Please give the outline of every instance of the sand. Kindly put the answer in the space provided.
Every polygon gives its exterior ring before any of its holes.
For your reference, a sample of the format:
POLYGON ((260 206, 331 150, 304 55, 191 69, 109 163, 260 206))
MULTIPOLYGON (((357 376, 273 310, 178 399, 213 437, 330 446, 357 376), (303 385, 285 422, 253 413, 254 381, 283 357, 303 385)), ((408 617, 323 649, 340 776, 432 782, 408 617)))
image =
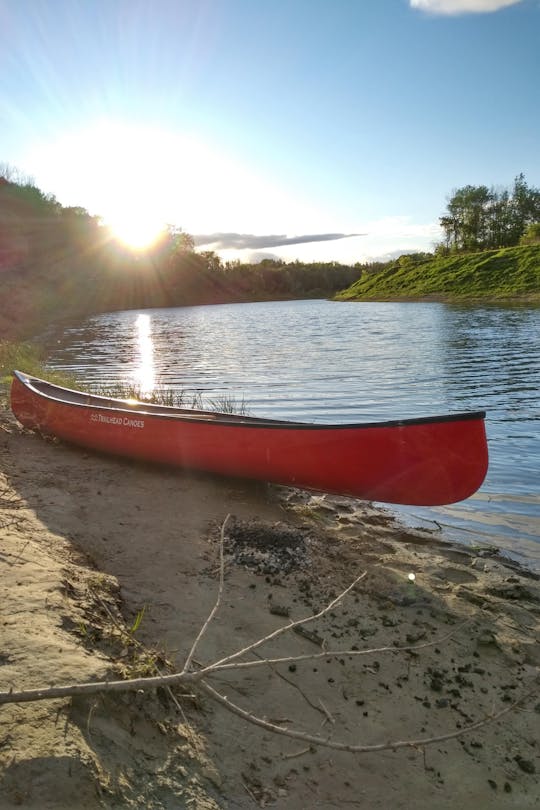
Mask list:
POLYGON ((489 549, 451 545, 441 534, 402 529, 387 513, 369 504, 171 470, 88 453, 24 431, 4 412, 0 420, 0 526, 1 604, 0 687, 3 691, 149 674, 181 667, 217 596, 220 529, 227 514, 224 593, 220 609, 193 656, 197 667, 215 661, 288 623, 318 611, 364 571, 366 577, 324 617, 253 652, 247 659, 319 654, 318 658, 223 673, 208 679, 212 686, 240 707, 279 726, 355 745, 431 737, 457 731, 528 696, 506 715, 458 739, 373 753, 338 751, 272 733, 238 718, 197 687, 138 692, 0 706, 0 808, 63 808, 250 808, 271 806, 283 810, 311 808, 517 808, 538 807, 540 700, 538 692, 540 586, 537 577, 489 549), (411 652, 386 651, 357 657, 345 653, 373 648, 429 644, 411 652))

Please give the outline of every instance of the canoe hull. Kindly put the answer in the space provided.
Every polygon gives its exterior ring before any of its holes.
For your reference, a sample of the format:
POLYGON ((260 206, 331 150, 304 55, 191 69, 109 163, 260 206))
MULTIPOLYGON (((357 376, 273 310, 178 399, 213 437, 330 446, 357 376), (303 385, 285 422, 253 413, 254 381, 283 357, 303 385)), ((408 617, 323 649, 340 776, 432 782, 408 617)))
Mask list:
POLYGON ((11 391, 12 410, 19 421, 27 427, 91 449, 127 457, 220 474, 248 478, 382 502, 418 505, 439 505, 468 498, 481 484, 487 471, 488 459, 483 413, 367 425, 311 425, 234 417, 117 401, 79 394, 16 372, 11 391))

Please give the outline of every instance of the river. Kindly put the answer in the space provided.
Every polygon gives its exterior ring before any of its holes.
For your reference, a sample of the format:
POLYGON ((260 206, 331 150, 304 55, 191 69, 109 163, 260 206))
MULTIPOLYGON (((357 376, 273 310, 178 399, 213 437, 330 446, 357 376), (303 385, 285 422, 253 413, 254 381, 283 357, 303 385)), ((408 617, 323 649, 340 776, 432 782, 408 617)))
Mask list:
POLYGON ((436 303, 374 303, 310 300, 116 312, 92 317, 78 325, 52 330, 45 337, 48 367, 69 371, 86 385, 134 384, 145 392, 157 386, 202 396, 208 401, 231 396, 238 402, 244 401, 249 414, 304 421, 358 422, 443 414, 472 410, 486 410, 490 465, 485 483, 473 497, 459 504, 435 509, 398 509, 401 518, 411 525, 442 526, 447 536, 465 543, 493 545, 532 567, 540 568, 540 308, 471 306, 436 303))

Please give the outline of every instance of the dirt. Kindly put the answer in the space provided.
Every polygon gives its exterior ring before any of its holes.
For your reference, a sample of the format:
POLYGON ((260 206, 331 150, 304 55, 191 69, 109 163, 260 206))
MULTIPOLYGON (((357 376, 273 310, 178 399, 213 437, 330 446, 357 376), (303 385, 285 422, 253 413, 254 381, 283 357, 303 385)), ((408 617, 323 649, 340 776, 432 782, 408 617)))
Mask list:
POLYGON ((5 412, 0 419, 0 526, 1 604, 0 690, 7 691, 163 673, 181 669, 217 598, 223 521, 224 585, 220 607, 193 654, 195 669, 215 662, 293 622, 321 611, 365 571, 365 578, 318 620, 297 626, 240 658, 258 665, 214 673, 207 682, 233 704, 275 726, 351 746, 415 740, 415 745, 364 753, 336 750, 272 732, 236 716, 197 685, 0 705, 0 808, 194 808, 198 809, 274 807, 280 810, 343 808, 529 808, 538 807, 540 699, 538 692, 540 585, 536 575, 488 549, 453 546, 440 535, 403 529, 389 514, 367 503, 199 475, 92 454, 25 432, 5 412), (460 737, 424 745, 422 740, 460 731, 505 709, 506 715, 460 737), (303 659, 262 665, 260 660, 299 656, 303 659))

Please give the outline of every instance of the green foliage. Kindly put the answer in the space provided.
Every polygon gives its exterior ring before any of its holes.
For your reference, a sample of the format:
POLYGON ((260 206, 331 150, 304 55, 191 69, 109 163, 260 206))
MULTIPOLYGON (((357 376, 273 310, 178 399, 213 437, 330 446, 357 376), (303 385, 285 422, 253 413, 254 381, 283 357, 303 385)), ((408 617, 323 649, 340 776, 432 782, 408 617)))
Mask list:
POLYGON ((448 256, 434 255, 431 260, 417 263, 413 265, 403 264, 398 260, 389 263, 379 272, 370 274, 364 273, 359 281, 337 296, 337 300, 394 300, 426 297, 452 299, 476 298, 504 299, 521 297, 540 301, 540 245, 527 246, 465 254, 455 254, 448 256))
POLYGON ((448 202, 447 211, 440 219, 440 223, 445 233, 445 240, 439 248, 439 252, 452 252, 473 251, 518 245, 523 234, 529 225, 540 221, 540 190, 528 187, 523 174, 519 174, 515 179, 512 191, 469 185, 454 191, 448 202))
POLYGON ((520 240, 520 245, 529 245, 540 244, 540 222, 529 225, 527 229, 523 235, 520 240))

